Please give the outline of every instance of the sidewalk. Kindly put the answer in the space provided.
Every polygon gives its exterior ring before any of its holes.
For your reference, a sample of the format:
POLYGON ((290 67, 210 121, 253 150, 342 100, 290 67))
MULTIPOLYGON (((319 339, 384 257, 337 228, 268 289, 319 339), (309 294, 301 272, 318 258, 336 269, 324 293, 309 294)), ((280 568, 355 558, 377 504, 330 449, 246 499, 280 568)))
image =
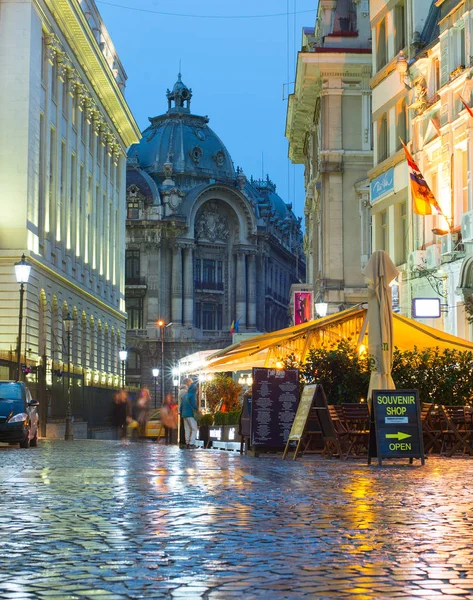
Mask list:
POLYGON ((122 447, 118 442, 79 440, 69 443, 62 441, 42 441, 38 449, 0 448, 0 595, 1 599, 26 598, 202 598, 217 599, 348 598, 367 599, 390 598, 473 598, 472 490, 472 460, 429 458, 425 467, 407 465, 368 467, 364 461, 340 461, 311 458, 284 462, 278 457, 253 458, 212 450, 180 450, 176 447, 141 442, 122 447))

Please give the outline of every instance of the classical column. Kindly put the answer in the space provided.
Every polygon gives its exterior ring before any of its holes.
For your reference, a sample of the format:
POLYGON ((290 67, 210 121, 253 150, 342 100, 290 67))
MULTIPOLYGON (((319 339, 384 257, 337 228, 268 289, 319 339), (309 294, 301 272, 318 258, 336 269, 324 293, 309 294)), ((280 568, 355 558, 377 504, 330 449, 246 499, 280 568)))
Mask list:
POLYGON ((194 292, 193 269, 193 250, 191 246, 186 246, 183 250, 184 276, 184 281, 183 283, 184 287, 183 291, 184 309, 184 325, 188 326, 192 326, 194 322, 194 292))
POLYGON ((171 284, 171 297, 172 319, 173 324, 178 325, 182 324, 182 262, 181 247, 177 245, 173 246, 172 259, 171 284))
POLYGON ((249 254, 248 257, 248 328, 252 330, 256 330, 256 303, 257 299, 256 288, 256 258, 255 254, 249 254))
POLYGON ((235 320, 239 320, 239 324, 240 328, 246 328, 246 317, 247 299, 246 294, 247 290, 246 269, 246 257, 245 253, 241 251, 237 251, 236 258, 236 309, 235 320))

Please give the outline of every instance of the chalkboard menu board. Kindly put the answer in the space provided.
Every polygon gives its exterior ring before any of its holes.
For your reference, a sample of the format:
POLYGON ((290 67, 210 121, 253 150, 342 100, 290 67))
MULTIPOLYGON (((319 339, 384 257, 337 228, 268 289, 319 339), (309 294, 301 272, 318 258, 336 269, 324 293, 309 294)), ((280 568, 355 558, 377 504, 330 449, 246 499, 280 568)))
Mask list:
POLYGON ((372 452, 374 435, 376 440, 376 451, 379 465, 383 458, 409 458, 411 463, 413 458, 420 458, 424 465, 424 452, 419 400, 417 390, 376 390, 372 392, 373 404, 373 414, 370 432, 370 450, 367 463, 371 463, 371 457, 376 455, 372 452))
POLYGON ((264 446, 272 448, 283 448, 287 441, 297 410, 299 399, 299 374, 297 369, 280 370, 276 369, 254 368, 253 373, 251 419, 251 438, 253 446, 264 446))

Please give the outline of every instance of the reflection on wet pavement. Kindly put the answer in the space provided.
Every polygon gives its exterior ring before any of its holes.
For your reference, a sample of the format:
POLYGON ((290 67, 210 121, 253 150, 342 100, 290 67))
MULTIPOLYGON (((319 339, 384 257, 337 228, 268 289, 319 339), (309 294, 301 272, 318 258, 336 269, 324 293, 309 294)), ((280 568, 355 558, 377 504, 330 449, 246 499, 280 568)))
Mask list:
POLYGON ((368 467, 361 462, 341 462, 314 458, 283 462, 277 457, 252 458, 218 451, 186 450, 146 443, 124 447, 115 442, 77 441, 72 443, 43 441, 38 449, 0 448, 0 599, 27 598, 271 598, 441 598, 473 598, 472 489, 469 473, 473 460, 429 458, 425 467, 407 466, 368 467))

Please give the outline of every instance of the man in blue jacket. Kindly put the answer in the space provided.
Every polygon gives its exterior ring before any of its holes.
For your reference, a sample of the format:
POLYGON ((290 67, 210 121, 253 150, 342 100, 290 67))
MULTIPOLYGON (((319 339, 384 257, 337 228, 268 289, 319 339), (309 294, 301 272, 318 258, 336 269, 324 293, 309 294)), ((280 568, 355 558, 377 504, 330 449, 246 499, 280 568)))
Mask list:
POLYGON ((197 397, 196 399, 197 391, 196 384, 189 378, 186 382, 188 386, 187 392, 182 395, 180 403, 180 411, 181 417, 184 421, 184 425, 186 442, 186 448, 196 448, 195 442, 197 431, 197 422, 194 416, 194 412, 198 410, 197 403, 197 397))

